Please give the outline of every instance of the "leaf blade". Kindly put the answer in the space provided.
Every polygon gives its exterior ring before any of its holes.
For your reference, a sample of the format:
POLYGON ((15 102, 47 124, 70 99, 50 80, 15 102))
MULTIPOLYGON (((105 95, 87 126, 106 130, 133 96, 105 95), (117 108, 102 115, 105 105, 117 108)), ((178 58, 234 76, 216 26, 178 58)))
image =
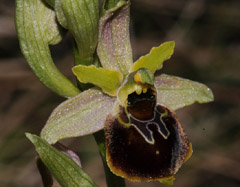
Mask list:
POLYGON ((78 95, 67 100, 61 104, 53 111, 41 133, 41 137, 51 144, 56 143, 59 139, 81 136, 93 133, 103 129, 106 116, 110 112, 116 99, 104 94, 98 89, 93 88, 83 92, 78 95))
POLYGON ((79 91, 75 85, 61 73, 55 65, 52 59, 49 47, 48 45, 58 43, 61 39, 61 34, 58 26, 55 19, 55 14, 53 10, 49 8, 46 4, 41 1, 35 0, 16 0, 16 26, 21 49, 23 54, 29 65, 41 82, 51 90, 61 96, 66 97, 70 97, 75 95, 79 93, 79 91), (50 33, 49 28, 51 31, 50 33))
POLYGON ((65 154, 59 151, 47 143, 46 141, 35 135, 29 134, 31 133, 26 133, 27 138, 33 143, 40 157, 44 164, 45 164, 55 177, 61 186, 66 187, 70 186, 77 187, 81 185, 81 186, 88 187, 95 187, 96 185, 86 173, 70 158, 65 154))
POLYGON ((155 78, 154 82, 157 90, 157 102, 162 105, 165 106, 169 107, 174 110, 193 104, 194 102, 203 103, 209 102, 213 101, 214 97, 212 92, 208 87, 203 84, 197 82, 182 78, 179 77, 162 74, 162 75, 155 77, 155 78))
POLYGON ((93 60, 93 55, 97 46, 98 28, 99 13, 98 8, 98 0, 70 0, 66 1, 62 0, 56 0, 55 5, 56 14, 58 19, 62 26, 69 30, 72 34, 77 44, 80 62, 81 64, 90 65, 93 60))

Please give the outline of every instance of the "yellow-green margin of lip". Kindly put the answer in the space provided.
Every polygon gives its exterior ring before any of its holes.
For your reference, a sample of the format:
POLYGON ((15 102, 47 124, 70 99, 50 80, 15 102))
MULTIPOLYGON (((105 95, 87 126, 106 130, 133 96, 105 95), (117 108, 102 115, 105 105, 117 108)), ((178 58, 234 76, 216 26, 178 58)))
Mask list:
POLYGON ((97 68, 97 67, 93 65, 87 66, 82 65, 78 65, 72 68, 73 73, 76 75, 76 76, 79 81, 83 83, 90 83, 95 85, 101 88, 103 92, 111 96, 116 96, 118 88, 121 86, 123 79, 123 74, 115 70, 106 69, 99 67, 101 68, 97 68))
POLYGON ((165 177, 158 180, 160 182, 166 185, 173 185, 175 180, 175 177, 173 176, 169 176, 171 177, 165 177))
MULTIPOLYGON (((128 128, 129 127, 133 124, 124 122, 118 114, 120 113, 120 109, 119 104, 117 101, 114 105, 113 110, 112 109, 113 113, 111 113, 115 116, 117 116, 117 119, 120 124, 128 128)), ((126 114, 127 116, 128 114, 126 107, 123 107, 126 114)))
MULTIPOLYGON (((118 115, 118 118, 117 119, 120 124, 126 127, 129 127, 133 125, 130 123, 125 123, 118 115)), ((125 111, 126 113, 126 108, 125 111)))
POLYGON ((124 81, 118 90, 117 95, 118 100, 119 102, 122 106, 126 106, 127 99, 129 94, 136 92, 137 94, 146 93, 149 88, 155 90, 153 81, 154 77, 153 73, 148 69, 144 68, 141 68, 136 71, 129 74, 124 81))
MULTIPOLYGON (((109 167, 112 172, 123 178, 125 178, 131 181, 136 182, 144 182, 153 181, 152 178, 145 177, 141 178, 142 177, 131 176, 126 173, 121 171, 122 170, 115 169, 117 168, 112 165, 112 162, 110 156, 109 158, 108 147, 106 147, 107 154, 106 155, 106 159, 109 167)), ((174 176, 171 176, 167 177, 153 179, 160 182, 166 185, 173 185, 175 178, 174 176)))
POLYGON ((184 160, 184 163, 190 158, 193 152, 192 145, 189 141, 189 151, 186 156, 184 160))

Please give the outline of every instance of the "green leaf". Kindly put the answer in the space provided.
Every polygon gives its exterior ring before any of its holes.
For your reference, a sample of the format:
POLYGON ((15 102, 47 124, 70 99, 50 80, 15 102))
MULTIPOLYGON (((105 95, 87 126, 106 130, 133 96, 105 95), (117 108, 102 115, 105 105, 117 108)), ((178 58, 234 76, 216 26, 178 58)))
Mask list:
POLYGON ((54 147, 58 149, 58 150, 63 152, 69 156, 81 169, 82 167, 81 161, 78 155, 73 151, 69 149, 69 148, 58 142, 55 144, 54 143, 54 147))
POLYGON ((104 10, 108 10, 115 7, 115 5, 116 7, 118 3, 122 3, 127 1, 125 0, 104 0, 103 7, 104 10))
POLYGON ((203 103, 209 102, 213 101, 214 97, 212 92, 208 87, 203 84, 197 82, 182 78, 163 74, 154 78, 155 86, 157 90, 157 102, 162 105, 165 106, 169 107, 173 110, 175 110, 194 103, 194 102, 203 103))
POLYGON ((51 174, 48 168, 47 168, 39 157, 36 157, 36 164, 42 179, 43 185, 45 187, 52 187, 53 185, 53 179, 51 174))
POLYGON ((54 7, 55 1, 56 0, 44 0, 52 7, 54 7))
POLYGON ((70 97, 75 95, 79 93, 79 91, 57 68, 53 62, 49 48, 48 44, 55 44, 60 41, 62 37, 61 34, 59 25, 56 23, 55 14, 53 10, 42 1, 38 0, 16 0, 16 25, 21 49, 28 63, 38 78, 51 90, 59 95, 66 97, 70 97))
POLYGON ((85 83, 91 83, 101 88, 102 88, 103 92, 108 94, 112 96, 116 96, 117 89, 120 87, 123 79, 123 75, 119 72, 118 71, 101 68, 95 68, 97 67, 93 65, 89 66, 78 65, 73 68, 74 75, 75 74, 80 82, 85 83))
POLYGON ((153 73, 157 70, 161 69, 164 61, 170 58, 173 53, 175 45, 175 42, 173 41, 169 41, 171 42, 166 42, 162 44, 158 47, 153 47, 150 52, 150 53, 146 55, 141 57, 135 62, 131 68, 130 72, 136 71, 137 70, 141 68, 145 68, 150 69, 153 73))
POLYGON ((113 8, 106 11, 103 17, 101 17, 99 24, 99 35, 98 42, 99 40, 97 51, 100 61, 102 65, 105 69, 110 69, 115 70, 120 72, 124 75, 127 75, 132 64, 132 52, 129 35, 129 10, 130 2, 126 3, 118 3, 116 7, 113 8))
POLYGON ((71 32, 77 44, 78 49, 79 57, 81 64, 85 64, 90 65, 93 60, 93 55, 97 46, 98 32, 99 11, 98 10, 98 0, 55 0, 55 10, 60 24, 71 32))
POLYGON ((64 153, 59 151, 47 143, 46 141, 35 135, 29 134, 31 133, 26 133, 27 138, 33 143, 40 157, 43 162, 48 168, 52 173, 61 186, 66 187, 95 187, 97 186, 85 172, 70 158, 64 153))
POLYGON ((41 133, 41 137, 51 144, 55 143, 59 140, 65 138, 76 137, 91 134, 100 130, 103 129, 106 116, 110 113, 113 107, 114 103, 116 99, 104 94, 98 89, 91 88, 91 89, 85 91, 76 96, 71 98, 67 100, 61 104, 53 111, 41 133))

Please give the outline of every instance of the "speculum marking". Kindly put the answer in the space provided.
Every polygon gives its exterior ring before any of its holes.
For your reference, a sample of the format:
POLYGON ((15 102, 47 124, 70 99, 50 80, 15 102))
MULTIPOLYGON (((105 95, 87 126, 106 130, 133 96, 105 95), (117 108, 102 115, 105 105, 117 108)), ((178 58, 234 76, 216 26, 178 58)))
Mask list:
POLYGON ((167 129, 166 125, 162 119, 162 114, 158 111, 156 107, 155 107, 154 111, 154 115, 152 119, 148 120, 140 120, 129 114, 130 122, 137 130, 143 137, 148 143, 153 144, 155 143, 155 141, 153 137, 153 133, 151 129, 151 126, 156 126, 158 130, 158 132, 162 135, 164 139, 167 139, 170 134, 169 130, 167 129))

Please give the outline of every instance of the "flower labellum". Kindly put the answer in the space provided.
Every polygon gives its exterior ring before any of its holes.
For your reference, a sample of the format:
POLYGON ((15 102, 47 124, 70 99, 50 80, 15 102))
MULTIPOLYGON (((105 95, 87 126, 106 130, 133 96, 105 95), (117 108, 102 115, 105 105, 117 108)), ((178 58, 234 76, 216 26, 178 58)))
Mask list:
MULTIPOLYGON (((153 85, 147 84, 142 84, 138 77, 142 77, 140 71, 144 71, 144 69, 141 69, 136 72, 134 72, 127 77, 125 81, 126 83, 119 89, 118 94, 123 90, 127 93, 135 89, 135 91, 127 95, 126 101, 122 104, 117 104, 115 114, 108 114, 105 124, 107 155, 107 161, 110 168, 115 174, 133 181, 145 181, 158 180, 167 184, 172 184, 174 179, 173 175, 176 173, 181 166, 190 156, 192 152, 191 144, 189 141, 175 115, 170 109, 169 109, 156 103, 156 90, 153 85), (139 92, 138 86, 140 86, 142 91, 139 92)), ((145 72, 150 73, 145 68, 145 72)))

